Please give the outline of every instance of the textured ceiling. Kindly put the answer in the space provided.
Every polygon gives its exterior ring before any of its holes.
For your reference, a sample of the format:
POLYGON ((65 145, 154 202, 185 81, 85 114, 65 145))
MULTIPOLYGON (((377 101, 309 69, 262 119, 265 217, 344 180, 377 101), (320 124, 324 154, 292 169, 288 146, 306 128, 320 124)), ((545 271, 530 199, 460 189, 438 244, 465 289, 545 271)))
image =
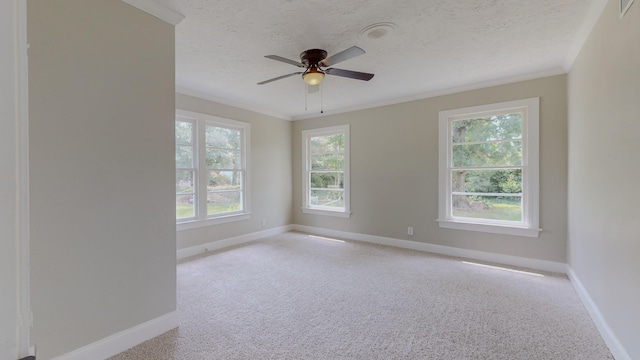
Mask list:
POLYGON ((321 103, 326 114, 409 100, 471 87, 537 76, 561 73, 587 14, 592 0, 404 0, 155 0, 161 4, 186 16, 176 27, 176 84, 179 91, 200 96, 287 119, 296 119, 320 115, 321 103), (367 54, 339 63, 336 68, 375 73, 375 78, 367 82, 332 76, 325 77, 321 91, 307 95, 305 111, 305 84, 298 75, 264 85, 256 85, 260 81, 298 71, 294 66, 264 58, 265 55, 274 54, 298 61, 300 52, 313 48, 325 49, 330 55, 354 45, 361 47, 367 54), (398 29, 379 40, 360 35, 362 29, 377 22, 392 22, 398 29))

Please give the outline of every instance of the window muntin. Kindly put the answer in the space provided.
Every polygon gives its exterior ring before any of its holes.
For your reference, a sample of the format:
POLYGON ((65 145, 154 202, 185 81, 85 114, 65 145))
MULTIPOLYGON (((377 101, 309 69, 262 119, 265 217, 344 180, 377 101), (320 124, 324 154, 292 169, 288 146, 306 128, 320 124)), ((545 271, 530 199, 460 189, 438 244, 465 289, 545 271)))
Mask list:
POLYGON ((249 212, 248 189, 248 150, 249 124, 192 112, 177 110, 176 125, 176 170, 177 186, 176 219, 179 225, 178 229, 194 227, 244 219, 248 218, 249 212), (184 124, 191 124, 191 135, 183 130, 184 124), (187 212, 185 203, 191 206, 187 212), (184 168, 189 162, 192 167, 184 168), (190 188, 188 185, 191 178, 190 188))
POLYGON ((440 184, 439 221, 441 227, 515 234, 529 236, 538 236, 538 98, 463 109, 444 111, 440 113, 440 184), (504 228, 529 229, 533 231, 511 231, 504 228))
POLYGON ((304 199, 303 211, 309 213, 344 216, 349 216, 349 169, 348 165, 349 151, 349 125, 303 131, 304 169, 303 177, 304 199))

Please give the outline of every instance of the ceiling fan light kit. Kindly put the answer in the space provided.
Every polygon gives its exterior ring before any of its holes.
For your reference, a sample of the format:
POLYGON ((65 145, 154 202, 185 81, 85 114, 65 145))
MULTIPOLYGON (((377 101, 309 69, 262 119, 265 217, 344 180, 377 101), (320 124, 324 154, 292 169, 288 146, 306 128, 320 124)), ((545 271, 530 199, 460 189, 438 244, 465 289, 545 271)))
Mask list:
POLYGON ((316 67, 310 67, 302 76, 305 82, 306 83, 311 86, 318 85, 321 83, 324 77, 324 72, 323 72, 316 67))

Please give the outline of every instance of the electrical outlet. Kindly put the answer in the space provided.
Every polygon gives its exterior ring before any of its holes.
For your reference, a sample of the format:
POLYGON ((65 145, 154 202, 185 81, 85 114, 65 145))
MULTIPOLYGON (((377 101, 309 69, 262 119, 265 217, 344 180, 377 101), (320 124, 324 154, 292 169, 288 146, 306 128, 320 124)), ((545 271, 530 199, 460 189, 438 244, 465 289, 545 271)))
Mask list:
POLYGON ((261 225, 262 227, 266 227, 266 219, 262 219, 261 221, 261 225))
POLYGON ((408 227, 407 230, 407 234, 411 236, 413 236, 414 232, 413 234, 413 227, 408 227))

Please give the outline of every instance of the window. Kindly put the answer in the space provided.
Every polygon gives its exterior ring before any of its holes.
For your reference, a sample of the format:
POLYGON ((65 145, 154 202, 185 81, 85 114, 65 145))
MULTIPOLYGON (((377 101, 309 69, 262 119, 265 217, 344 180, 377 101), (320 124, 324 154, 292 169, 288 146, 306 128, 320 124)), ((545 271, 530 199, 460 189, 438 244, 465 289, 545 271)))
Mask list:
POLYGON ((189 228, 247 219, 249 218, 248 188, 248 154, 249 124, 202 114, 178 110, 176 117, 176 218, 179 230, 189 228))
POLYGON ((177 118, 175 126, 175 139, 176 147, 175 151, 176 173, 176 220, 190 220, 195 219, 196 215, 195 203, 196 197, 196 181, 197 176, 195 156, 195 122, 189 119, 177 118))
POLYGON ((302 210, 306 213, 344 217, 350 217, 349 180, 349 125, 348 125, 302 131, 303 155, 303 205, 302 210))
POLYGON ((445 111, 439 113, 439 227, 535 237, 539 234, 538 206, 539 180, 538 170, 539 98, 523 100, 445 111))

